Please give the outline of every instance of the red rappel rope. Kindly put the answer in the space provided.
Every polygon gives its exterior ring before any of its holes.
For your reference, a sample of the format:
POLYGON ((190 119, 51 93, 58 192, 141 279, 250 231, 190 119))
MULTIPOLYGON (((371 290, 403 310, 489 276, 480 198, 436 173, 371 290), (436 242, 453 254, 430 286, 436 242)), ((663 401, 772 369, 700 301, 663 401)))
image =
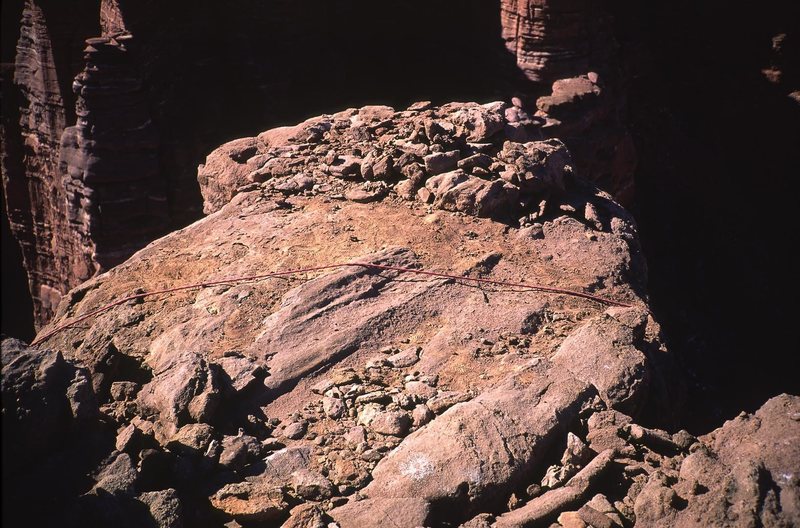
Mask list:
POLYGON ((460 276, 417 269, 358 262, 342 263, 275 272, 265 274, 225 279, 175 287, 166 289, 129 295, 60 325, 33 341, 30 346, 37 345, 47 340, 58 333, 88 319, 129 301, 156 295, 172 293, 179 291, 242 282, 247 282, 303 273, 346 267, 356 266, 365 268, 419 274, 434 277, 501 286, 522 288, 549 293, 560 294, 587 299, 606 305, 624 307, 629 307, 633 305, 586 293, 565 289, 481 278, 460 276))

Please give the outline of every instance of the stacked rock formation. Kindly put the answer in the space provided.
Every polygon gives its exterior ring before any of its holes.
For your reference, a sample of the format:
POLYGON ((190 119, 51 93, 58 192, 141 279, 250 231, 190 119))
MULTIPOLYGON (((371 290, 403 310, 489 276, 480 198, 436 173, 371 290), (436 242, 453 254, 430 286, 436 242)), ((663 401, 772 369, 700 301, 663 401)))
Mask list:
POLYGON ((515 58, 520 71, 530 81, 546 84, 603 66, 611 66, 615 47, 611 29, 612 18, 596 3, 586 0, 557 1, 551 0, 502 0, 500 4, 503 39, 507 48, 515 58))
POLYGON ((122 33, 113 37, 88 39, 85 54, 86 68, 74 79, 73 88, 76 95, 77 124, 64 130, 61 140, 59 173, 63 175, 70 223, 85 236, 85 250, 91 250, 91 257, 97 269, 107 269, 121 262, 137 249, 166 231, 170 224, 165 181, 159 177, 158 143, 139 74, 136 70, 136 62, 132 57, 133 36, 122 33))

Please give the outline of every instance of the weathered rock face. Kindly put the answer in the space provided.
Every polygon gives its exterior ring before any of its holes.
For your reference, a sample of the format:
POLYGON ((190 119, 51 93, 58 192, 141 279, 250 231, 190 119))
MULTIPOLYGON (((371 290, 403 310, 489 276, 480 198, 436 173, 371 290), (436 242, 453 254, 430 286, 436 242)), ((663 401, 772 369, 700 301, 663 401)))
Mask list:
POLYGON ((652 472, 634 503, 636 518, 651 526, 792 526, 800 520, 800 443, 800 397, 781 395, 770 400, 752 416, 744 413, 700 439, 700 444, 690 448, 690 454, 676 457, 665 469, 652 472))
MULTIPOLYGON (((191 526, 235 520, 244 525, 273 526, 306 518, 333 519, 341 526, 359 526, 389 518, 408 526, 464 521, 481 512, 499 514, 550 465, 571 431, 579 431, 594 413, 619 405, 632 414, 663 400, 650 365, 661 348, 657 323, 639 308, 609 309, 592 300, 498 287, 473 288, 454 280, 348 266, 298 278, 228 285, 121 305, 97 318, 89 330, 69 329, 46 343, 88 368, 85 385, 99 402, 100 416, 116 433, 79 504, 80 515, 111 520, 137 512, 181 517, 191 526), (575 352, 591 335, 594 356, 575 352), (599 363, 608 366, 602 379, 590 375, 599 363)), ((127 262, 73 290, 60 307, 56 321, 107 302, 132 288, 155 289, 231 276, 352 261, 594 292, 626 303, 642 305, 645 276, 633 222, 623 210, 572 172, 570 154, 558 140, 511 142, 536 125, 509 126, 503 104, 419 104, 401 113, 387 107, 365 107, 315 119, 293 128, 272 130, 217 150, 200 172, 210 216, 145 248, 127 262)), ((583 455, 570 468, 589 462, 583 455)))
MULTIPOLYGON (((565 10, 557 1, 539 5, 475 2, 463 4, 416 2, 388 7, 357 0, 332 4, 318 0, 313 7, 283 0, 256 4, 240 2, 220 11, 213 2, 163 2, 81 1, 69 10, 54 0, 25 1, 11 99, 3 99, 8 142, 3 167, 11 227, 23 248, 38 325, 48 320, 63 293, 95 273, 119 263, 151 239, 200 217, 200 202, 194 168, 214 146, 264 127, 352 104, 378 100, 406 103, 421 97, 444 102, 460 97, 489 99, 524 94, 528 112, 515 112, 511 120, 525 122, 536 110, 536 96, 545 95, 554 80, 602 72, 590 97, 579 90, 566 97, 562 89, 548 105, 558 117, 540 110, 544 138, 562 137, 573 149, 578 170, 624 201, 630 198, 633 157, 619 119, 623 108, 613 68, 603 68, 613 51, 603 17, 593 3, 580 3, 565 10), (376 63, 393 65, 385 70, 364 67, 376 63), (387 18, 393 20, 394 32, 384 31, 387 18)), ((3 22, 17 18, 11 9, 3 22)))
MULTIPOLYGON (((495 492, 503 503, 510 489, 516 489, 506 505, 475 515, 462 526, 522 527, 558 520, 558 526, 622 526, 633 523, 657 526, 793 526, 800 518, 798 436, 800 432, 800 397, 784 395, 772 399, 753 415, 744 414, 699 439, 683 431, 673 434, 632 424, 631 418, 611 410, 585 409, 570 419, 562 405, 578 394, 578 401, 593 395, 591 387, 576 381, 552 380, 553 368, 545 381, 533 364, 469 402, 457 405, 403 440, 388 456, 375 443, 400 441, 376 431, 373 424, 354 427, 340 438, 325 428, 332 420, 317 413, 322 423, 310 422, 311 431, 327 431, 310 442, 312 434, 304 432, 294 446, 282 449, 274 437, 262 441, 246 434, 222 435, 205 423, 191 423, 159 447, 145 421, 137 416, 118 433, 115 452, 108 403, 100 414, 88 372, 50 350, 33 350, 12 339, 3 340, 3 428, 5 476, 17 485, 3 488, 8 507, 3 513, 5 522, 49 523, 54 515, 62 526, 102 525, 178 527, 220 525, 226 517, 194 519, 186 510, 195 508, 191 486, 178 475, 188 470, 194 478, 229 481, 210 496, 211 506, 249 526, 277 526, 288 517, 284 526, 324 526, 331 520, 344 527, 383 526, 390 519, 397 526, 437 526, 439 522, 465 518, 448 509, 437 514, 434 505, 484 501, 495 492), (332 456, 349 471, 362 471, 361 461, 383 459, 372 472, 373 482, 348 502, 331 482, 338 474, 310 471, 314 452, 320 461, 332 456), (558 461, 541 446, 556 423, 574 420, 581 424, 578 435, 567 433, 566 448, 558 461), (31 495, 48 492, 49 509, 20 508, 31 495), (537 460, 519 485, 510 476, 524 461, 537 460), (554 461, 538 485, 543 460, 554 461), (453 450, 447 443, 466 441, 470 444, 453 450), (230 470, 249 476, 237 483, 230 470), (180 490, 164 486, 167 480, 177 484, 180 490), (236 452, 239 462, 232 466, 231 452, 236 452), (287 501, 305 501, 292 509, 287 501)), ((314 387, 314 393, 346 390, 347 384, 387 379, 388 366, 358 370, 339 370, 314 387)), ((368 407, 356 401, 344 396, 362 415, 368 407)), ((126 401, 117 391, 111 400, 126 401)), ((341 429, 347 417, 336 419, 341 429)))
MULTIPOLYGON (((3 508, 3 523, 27 522, 34 525, 97 526, 112 524, 128 527, 182 527, 183 521, 180 499, 174 489, 151 489, 146 480, 148 466, 140 462, 137 470, 136 461, 126 451, 148 445, 146 437, 132 424, 120 433, 114 450, 114 426, 98 408, 98 399, 92 384, 91 371, 50 350, 35 350, 14 339, 4 339, 2 343, 2 416, 4 481, 15 485, 4 486, 3 499, 10 508, 3 508), (39 507, 32 507, 36 496, 41 499, 39 507)), ((116 381, 120 384, 133 382, 116 381)))
POLYGON ((568 78, 594 69, 600 66, 609 66, 609 61, 613 56, 614 45, 610 17, 598 3, 587 0, 500 0, 502 35, 508 50, 512 53, 521 72, 528 80, 547 84, 559 79, 568 78))
MULTIPOLYGON (((119 304, 83 324, 52 334, 45 346, 63 352, 61 363, 83 366, 69 383, 57 381, 46 397, 94 422, 105 441, 94 450, 92 482, 65 488, 76 499, 66 515, 51 509, 63 524, 97 523, 145 526, 327 526, 428 526, 518 527, 557 522, 562 526, 625 526, 662 517, 689 524, 709 519, 709 511, 789 525, 796 521, 797 397, 783 396, 707 437, 642 427, 636 422, 666 420, 679 398, 661 334, 645 303, 645 272, 634 223, 624 210, 573 172, 569 151, 557 140, 513 142, 529 126, 509 127, 503 104, 419 104, 401 112, 373 106, 321 117, 220 147, 199 172, 210 216, 147 246, 124 263, 72 290, 59 306, 54 326, 132 293, 205 283, 119 304), (543 291, 535 286, 593 293, 626 306, 608 307, 601 301, 543 291), (257 280, 231 279, 294 269, 310 271, 257 280), (530 284, 531 288, 465 282, 469 278, 530 284), (499 184, 502 200, 481 198, 499 184), (428 276, 408 270, 447 273, 450 277, 428 276), (718 479, 732 468, 729 485, 718 479)), ((26 402, 20 388, 45 370, 23 368, 28 357, 62 357, 4 342, 3 400, 26 402)), ((25 413, 3 413, 23 422, 44 412, 34 407, 25 413)), ((8 518, 24 518, 24 512, 12 509, 8 518)))
POLYGON ((800 520, 800 503, 797 472, 800 468, 797 438, 800 433, 800 398, 784 394, 771 399, 753 415, 743 415, 698 440, 684 431, 670 435, 662 430, 648 429, 599 413, 590 418, 588 438, 590 449, 602 452, 564 484, 537 497, 518 509, 499 516, 492 526, 501 527, 532 526, 557 516, 561 526, 622 526, 629 522, 647 526, 793 526, 800 520), (595 480, 604 472, 608 478, 609 472, 629 483, 627 494, 617 501, 604 494, 597 494, 588 500, 600 487, 595 480))

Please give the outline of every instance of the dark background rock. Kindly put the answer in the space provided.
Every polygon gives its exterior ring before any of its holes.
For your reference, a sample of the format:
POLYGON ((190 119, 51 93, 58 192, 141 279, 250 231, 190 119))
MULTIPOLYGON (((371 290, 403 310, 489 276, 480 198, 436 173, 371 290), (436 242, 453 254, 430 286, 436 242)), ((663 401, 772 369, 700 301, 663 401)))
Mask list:
POLYGON ((743 409, 753 413, 767 398, 783 392, 800 395, 800 382, 794 374, 800 367, 800 356, 790 351, 795 340, 793 300, 797 291, 797 232, 780 226, 794 226, 798 180, 794 175, 800 162, 800 105, 787 95, 800 87, 800 35, 795 31, 800 17, 800 3, 776 0, 751 9, 735 9, 728 3, 717 0, 698 4, 692 2, 646 3, 623 1, 608 3, 615 18, 615 30, 628 80, 628 122, 640 161, 635 176, 637 192, 634 209, 648 262, 652 306, 664 328, 671 349, 684 364, 693 388, 694 411, 685 426, 707 431, 743 409), (761 72, 775 61, 783 63, 780 83, 770 82, 761 72), (773 51, 772 37, 787 33, 781 53, 773 51))
POLYGON ((29 349, 23 342, 5 338, 2 342, 2 400, 3 524, 12 525, 22 523, 45 525, 53 522, 52 515, 61 515, 69 508, 78 494, 91 488, 93 483, 89 475, 113 448, 113 433, 99 421, 88 373, 65 359, 59 351, 29 349), (79 379, 83 380, 81 391, 70 390, 79 379), (80 406, 74 399, 74 394, 83 394, 80 406), (72 410, 83 406, 79 413, 72 410))

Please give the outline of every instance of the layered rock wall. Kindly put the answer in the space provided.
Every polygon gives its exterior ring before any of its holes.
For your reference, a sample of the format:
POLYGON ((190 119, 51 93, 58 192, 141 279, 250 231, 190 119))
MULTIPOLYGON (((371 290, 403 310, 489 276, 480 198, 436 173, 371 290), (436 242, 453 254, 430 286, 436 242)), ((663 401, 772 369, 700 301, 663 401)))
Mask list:
POLYGON ((606 70, 613 64, 615 45, 612 33, 611 19, 600 3, 589 0, 501 0, 500 5, 503 39, 508 50, 514 56, 517 67, 528 80, 546 85, 556 80, 571 77, 600 68, 606 70))
POLYGON ((91 257, 93 246, 89 232, 78 222, 71 221, 68 209, 69 196, 61 181, 59 167, 61 137, 67 124, 74 119, 74 100, 70 88, 74 76, 80 66, 80 47, 84 38, 97 30, 90 14, 96 6, 83 2, 68 7, 61 3, 28 1, 23 10, 13 78, 15 90, 5 90, 3 118, 4 124, 3 182, 11 227, 20 245, 28 275, 37 318, 41 321, 49 317, 66 289, 91 276, 96 267, 91 257), (17 108, 9 108, 14 103, 20 104, 17 108))
POLYGON ((108 269, 122 261, 139 248, 166 231, 170 223, 166 191, 167 183, 159 171, 159 149, 156 130, 151 118, 135 52, 135 42, 131 35, 123 33, 114 36, 88 39, 84 54, 86 66, 72 83, 76 97, 77 124, 65 129, 61 139, 58 173, 67 196, 68 218, 75 232, 85 233, 93 262, 98 269, 108 269))

